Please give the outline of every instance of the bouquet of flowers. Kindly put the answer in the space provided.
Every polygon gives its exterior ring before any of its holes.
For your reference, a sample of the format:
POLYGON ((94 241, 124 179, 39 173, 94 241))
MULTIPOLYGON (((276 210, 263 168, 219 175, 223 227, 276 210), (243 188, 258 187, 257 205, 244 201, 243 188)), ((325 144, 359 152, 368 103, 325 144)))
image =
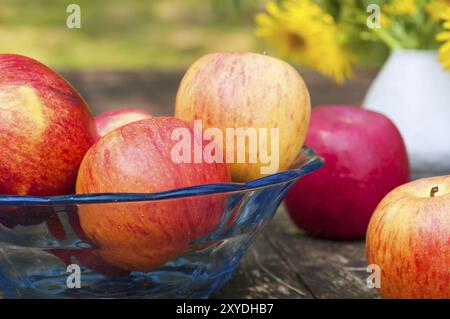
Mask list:
POLYGON ((333 78, 339 83, 352 76, 352 65, 363 57, 367 55, 367 48, 378 46, 393 50, 398 49, 408 49, 439 50, 439 59, 445 69, 450 69, 450 0, 345 0, 341 1, 327 0, 280 0, 267 3, 265 12, 256 15, 257 35, 267 40, 270 45, 277 49, 279 55, 285 58, 315 70, 326 76, 333 78))

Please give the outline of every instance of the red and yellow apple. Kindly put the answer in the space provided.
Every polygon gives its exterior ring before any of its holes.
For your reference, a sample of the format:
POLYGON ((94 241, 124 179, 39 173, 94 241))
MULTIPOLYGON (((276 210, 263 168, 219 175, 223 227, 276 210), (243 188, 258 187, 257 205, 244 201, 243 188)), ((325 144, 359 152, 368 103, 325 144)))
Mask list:
MULTIPOLYGON (((279 157, 278 171, 288 169, 300 151, 306 136, 310 115, 310 99, 307 87, 299 73, 291 66, 285 62, 270 56, 252 53, 219 53, 207 55, 201 58, 191 66, 183 77, 176 96, 175 117, 185 120, 201 120, 204 128, 219 128, 225 137, 227 129, 246 129, 250 128, 259 129, 279 129, 279 137, 278 141, 269 136, 265 144, 269 149, 270 154, 271 145, 276 145, 279 157)), ((250 162, 248 139, 245 156, 247 160, 239 163, 237 159, 238 146, 231 151, 225 147, 225 152, 234 155, 234 161, 228 161, 233 181, 248 181, 263 176, 261 168, 265 166, 260 153, 256 155, 257 159, 254 163, 250 162)))
POLYGON ((115 129, 130 123, 140 120, 149 118, 153 117, 149 113, 139 109, 119 109, 105 112, 95 117, 95 122, 98 133, 100 137, 105 135, 115 129))
POLYGON ((450 176, 441 176, 422 179, 408 183, 397 188, 388 194, 378 205, 371 219, 367 233, 366 248, 368 263, 378 265, 381 271, 380 294, 386 298, 450 298, 450 176))
MULTIPOLYGON (((79 213, 81 227, 92 242, 100 247, 99 254, 109 263, 125 270, 133 270, 148 271, 164 263, 171 258, 184 252, 191 241, 210 232, 218 225, 223 211, 224 195, 213 195, 155 201, 80 206, 79 213)), ((165 117, 156 117, 131 123, 114 130, 100 139, 87 153, 81 164, 77 181, 77 193, 154 193, 203 184, 229 182, 230 176, 226 163, 178 163, 173 160, 171 151, 175 143, 170 135, 177 129, 184 129, 193 137, 193 124, 175 118, 165 117)), ((204 143, 195 139, 193 143, 204 143)), ((194 145, 188 149, 193 153, 194 145)))
POLYGON ((285 200, 287 211, 298 226, 317 236, 338 239, 354 239, 364 237, 371 216, 377 204, 387 193, 396 187, 409 181, 409 168, 406 150, 402 137, 393 123, 383 115, 355 107, 330 105, 313 108, 310 127, 305 144, 311 147, 325 160, 324 168, 301 178, 288 193, 285 200))
MULTIPOLYGON (((46 250, 48 252, 59 258, 66 266, 73 264, 73 258, 75 258, 78 264, 110 278, 119 277, 127 275, 129 272, 118 268, 106 262, 99 254, 95 248, 67 249, 58 248, 46 250)), ((70 232, 74 232, 77 237, 85 242, 91 243, 81 228, 76 206, 66 206, 64 209, 68 220, 68 224, 62 223, 60 219, 60 213, 54 213, 45 219, 48 230, 52 236, 59 241, 67 240, 67 232, 65 227, 70 227, 70 232)))
POLYGON ((63 78, 44 65, 30 58, 18 55, 6 54, 0 54, 0 146, 1 150, 0 165, 0 194, 25 195, 57 195, 73 193, 78 169, 85 153, 94 142, 97 137, 94 120, 86 103, 71 85, 66 82, 63 78))

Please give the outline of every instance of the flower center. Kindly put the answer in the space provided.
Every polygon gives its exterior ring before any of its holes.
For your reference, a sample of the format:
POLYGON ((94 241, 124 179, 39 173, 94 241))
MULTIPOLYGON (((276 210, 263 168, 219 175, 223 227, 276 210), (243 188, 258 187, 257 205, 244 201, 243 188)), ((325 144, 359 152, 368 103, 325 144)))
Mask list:
POLYGON ((302 49, 304 48, 306 44, 304 38, 300 36, 297 34, 292 33, 288 33, 287 38, 287 40, 291 48, 296 49, 294 50, 302 49))

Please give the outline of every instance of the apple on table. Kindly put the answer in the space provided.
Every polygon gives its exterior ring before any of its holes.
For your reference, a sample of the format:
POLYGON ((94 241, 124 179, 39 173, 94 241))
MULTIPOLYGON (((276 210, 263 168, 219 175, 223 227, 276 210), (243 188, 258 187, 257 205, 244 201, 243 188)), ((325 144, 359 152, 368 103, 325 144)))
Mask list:
POLYGON ((409 165, 404 142, 397 128, 388 118, 381 114, 356 107, 332 105, 313 107, 310 127, 305 144, 314 149, 325 161, 324 168, 301 178, 288 193, 285 201, 287 210, 294 222, 300 227, 315 235, 335 239, 356 239, 364 237, 371 216, 379 201, 390 191, 396 187, 409 181, 409 165))
POLYGON ((367 231, 366 248, 368 263, 378 265, 381 271, 380 292, 384 298, 433 298, 450 299, 450 176, 439 176, 412 181, 393 190, 378 205, 372 217, 367 231))

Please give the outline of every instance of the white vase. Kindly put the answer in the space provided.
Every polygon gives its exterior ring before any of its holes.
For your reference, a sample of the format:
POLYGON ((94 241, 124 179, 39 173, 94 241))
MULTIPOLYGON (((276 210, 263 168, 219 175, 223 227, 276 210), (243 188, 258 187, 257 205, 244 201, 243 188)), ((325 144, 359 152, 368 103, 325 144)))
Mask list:
POLYGON ((363 104, 365 108, 385 114, 397 125, 405 141, 408 153, 413 176, 418 177, 437 175, 450 174, 450 72, 443 70, 442 66, 437 60, 437 52, 433 51, 405 50, 398 50, 393 52, 374 81, 365 98, 363 104))

